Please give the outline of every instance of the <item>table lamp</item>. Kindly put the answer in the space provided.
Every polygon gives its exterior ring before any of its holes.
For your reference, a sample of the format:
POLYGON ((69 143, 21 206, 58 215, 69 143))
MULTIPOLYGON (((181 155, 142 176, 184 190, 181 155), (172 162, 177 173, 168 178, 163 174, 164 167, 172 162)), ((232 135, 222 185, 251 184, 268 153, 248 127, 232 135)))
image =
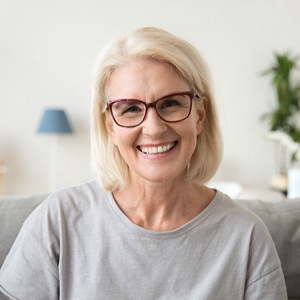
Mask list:
POLYGON ((73 131, 69 122, 66 114, 64 110, 60 109, 45 109, 44 113, 38 128, 38 134, 49 134, 52 138, 51 157, 50 164, 51 162, 50 183, 50 188, 53 192, 56 188, 56 183, 57 161, 57 153, 58 139, 58 135, 71 134, 73 131))

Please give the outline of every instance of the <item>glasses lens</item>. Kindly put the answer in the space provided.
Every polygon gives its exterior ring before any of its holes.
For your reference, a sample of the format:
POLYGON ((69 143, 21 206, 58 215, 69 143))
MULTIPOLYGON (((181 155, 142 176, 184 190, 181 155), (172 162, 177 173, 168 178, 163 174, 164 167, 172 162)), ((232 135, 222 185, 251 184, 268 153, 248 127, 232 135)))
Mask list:
POLYGON ((121 126, 135 126, 141 123, 143 119, 145 114, 146 108, 145 104, 141 102, 132 100, 123 100, 125 101, 121 101, 113 103, 111 107, 111 111, 114 118, 117 124, 121 126))
POLYGON ((189 95, 184 94, 182 95, 176 95, 166 98, 159 100, 156 105, 156 109, 158 113, 162 119, 168 122, 175 122, 180 121, 188 117, 190 113, 191 105, 191 100, 189 95))

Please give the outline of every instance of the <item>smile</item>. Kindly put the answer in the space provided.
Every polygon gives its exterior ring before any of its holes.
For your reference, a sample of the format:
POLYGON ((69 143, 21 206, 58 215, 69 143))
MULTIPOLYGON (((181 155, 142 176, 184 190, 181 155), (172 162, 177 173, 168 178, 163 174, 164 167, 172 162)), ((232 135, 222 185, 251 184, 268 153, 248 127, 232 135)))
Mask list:
POLYGON ((170 150, 174 147, 176 143, 175 142, 155 147, 141 147, 143 146, 138 147, 140 151, 146 154, 159 154, 164 153, 170 150))

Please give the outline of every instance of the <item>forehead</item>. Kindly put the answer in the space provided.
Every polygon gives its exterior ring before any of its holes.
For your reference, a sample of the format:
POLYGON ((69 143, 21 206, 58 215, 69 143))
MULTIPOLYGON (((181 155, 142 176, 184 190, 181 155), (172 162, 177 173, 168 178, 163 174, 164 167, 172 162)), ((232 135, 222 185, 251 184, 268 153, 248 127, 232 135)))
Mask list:
POLYGON ((134 58, 124 65, 117 68, 112 74, 107 85, 107 94, 109 99, 123 98, 126 97, 142 99, 149 97, 152 97, 156 98, 168 94, 189 90, 190 88, 189 84, 177 73, 173 67, 166 63, 154 59, 142 58, 134 58))

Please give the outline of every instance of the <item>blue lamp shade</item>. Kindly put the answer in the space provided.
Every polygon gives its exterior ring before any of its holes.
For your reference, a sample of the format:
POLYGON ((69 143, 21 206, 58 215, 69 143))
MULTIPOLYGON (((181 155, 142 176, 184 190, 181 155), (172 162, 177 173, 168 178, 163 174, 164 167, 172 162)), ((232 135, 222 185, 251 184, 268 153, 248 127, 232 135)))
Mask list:
POLYGON ((73 131, 69 122, 66 114, 64 110, 56 109, 46 109, 44 112, 41 122, 38 129, 38 133, 60 134, 69 134, 73 132, 73 131))

